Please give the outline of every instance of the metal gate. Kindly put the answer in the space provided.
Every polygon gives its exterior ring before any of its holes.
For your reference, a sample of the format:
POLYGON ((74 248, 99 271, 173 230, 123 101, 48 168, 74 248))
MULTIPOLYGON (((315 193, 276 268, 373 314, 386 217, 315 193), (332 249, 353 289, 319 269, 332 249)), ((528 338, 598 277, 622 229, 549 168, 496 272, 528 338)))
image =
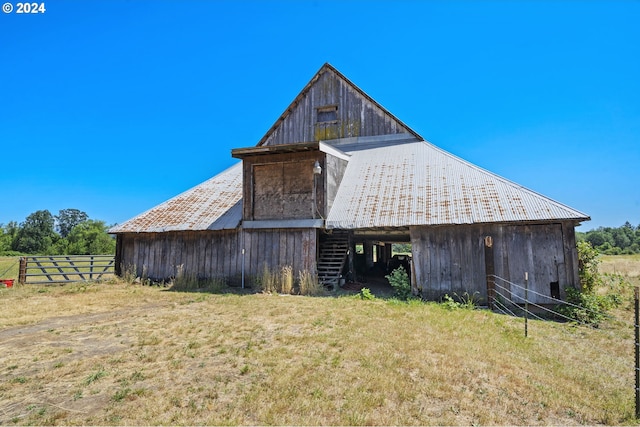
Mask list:
POLYGON ((68 256, 29 256, 21 257, 20 261, 18 282, 21 284, 43 284, 101 280, 107 276, 112 276, 114 273, 114 255, 70 255, 68 256))

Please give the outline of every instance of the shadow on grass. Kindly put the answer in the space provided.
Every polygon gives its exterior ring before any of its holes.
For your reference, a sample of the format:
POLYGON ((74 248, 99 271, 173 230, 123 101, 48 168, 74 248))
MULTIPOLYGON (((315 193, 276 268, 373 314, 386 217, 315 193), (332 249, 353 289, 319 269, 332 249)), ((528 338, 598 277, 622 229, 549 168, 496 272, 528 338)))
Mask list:
POLYGON ((328 298, 358 296, 364 288, 369 289, 370 293, 376 298, 385 300, 394 298, 393 289, 388 285, 361 283, 350 283, 336 289, 326 289, 308 294, 301 294, 298 288, 294 288, 291 293, 287 293, 272 291, 273 292, 265 291, 262 287, 253 285, 243 285, 234 283, 230 284, 205 279, 201 280, 192 280, 187 283, 163 282, 154 282, 140 283, 145 285, 162 287, 164 292, 171 292, 222 295, 230 294, 235 295, 276 294, 284 296, 306 296, 328 298))

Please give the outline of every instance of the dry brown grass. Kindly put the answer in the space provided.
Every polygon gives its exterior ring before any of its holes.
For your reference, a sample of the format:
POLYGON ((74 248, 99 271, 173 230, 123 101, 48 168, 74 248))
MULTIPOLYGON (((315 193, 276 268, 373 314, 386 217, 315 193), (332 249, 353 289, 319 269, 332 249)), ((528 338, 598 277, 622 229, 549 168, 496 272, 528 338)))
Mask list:
MULTIPOLYGON (((116 282, 102 285, 31 286, 0 290, 0 425, 55 424, 144 424, 325 425, 614 424, 633 423, 633 332, 626 324, 606 324, 600 330, 529 321, 529 338, 523 338, 523 321, 483 311, 447 311, 439 305, 353 298, 285 296, 274 294, 243 295, 173 292, 160 288, 116 282)), ((630 311, 619 314, 630 322, 630 311)))
POLYGON ((640 285, 640 254, 633 255, 617 255, 613 256, 609 255, 604 255, 600 257, 602 261, 599 268, 600 272, 605 273, 619 274, 626 277, 633 285, 638 286, 640 285))

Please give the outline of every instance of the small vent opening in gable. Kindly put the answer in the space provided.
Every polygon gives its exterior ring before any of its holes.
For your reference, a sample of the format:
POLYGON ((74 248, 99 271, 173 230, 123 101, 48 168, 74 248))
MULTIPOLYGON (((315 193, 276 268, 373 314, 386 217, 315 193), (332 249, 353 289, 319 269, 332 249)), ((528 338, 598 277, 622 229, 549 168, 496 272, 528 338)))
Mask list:
POLYGON ((317 107, 317 123, 333 123, 337 122, 337 113, 338 105, 331 105, 329 106, 317 107))

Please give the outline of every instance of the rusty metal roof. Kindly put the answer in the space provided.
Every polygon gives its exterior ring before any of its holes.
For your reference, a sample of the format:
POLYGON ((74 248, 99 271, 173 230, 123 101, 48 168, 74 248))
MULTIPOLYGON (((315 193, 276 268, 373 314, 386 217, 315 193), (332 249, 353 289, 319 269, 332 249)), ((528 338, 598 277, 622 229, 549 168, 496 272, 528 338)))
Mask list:
MULTIPOLYGON (((537 193, 461 159, 425 141, 418 141, 412 136, 394 135, 387 137, 352 138, 321 143, 349 154, 346 170, 325 223, 327 228, 358 229, 401 227, 416 225, 444 225, 501 222, 522 222, 564 220, 584 221, 590 219, 587 215, 537 193)), ((220 230, 237 228, 242 221, 242 162, 235 165, 205 182, 109 230, 110 233, 181 231, 185 230, 220 230)))
POLYGON ((362 228, 393 227, 416 225, 472 224, 477 223, 564 220, 586 221, 590 218, 584 214, 461 159, 425 141, 390 141, 386 145, 379 142, 336 146, 351 155, 349 162, 326 222, 326 227, 347 229, 362 228))
POLYGON ((230 168, 208 180, 161 204, 125 222, 110 229, 109 233, 146 232, 158 232, 188 230, 212 230, 235 229, 239 224, 242 218, 242 163, 240 162, 230 168))

